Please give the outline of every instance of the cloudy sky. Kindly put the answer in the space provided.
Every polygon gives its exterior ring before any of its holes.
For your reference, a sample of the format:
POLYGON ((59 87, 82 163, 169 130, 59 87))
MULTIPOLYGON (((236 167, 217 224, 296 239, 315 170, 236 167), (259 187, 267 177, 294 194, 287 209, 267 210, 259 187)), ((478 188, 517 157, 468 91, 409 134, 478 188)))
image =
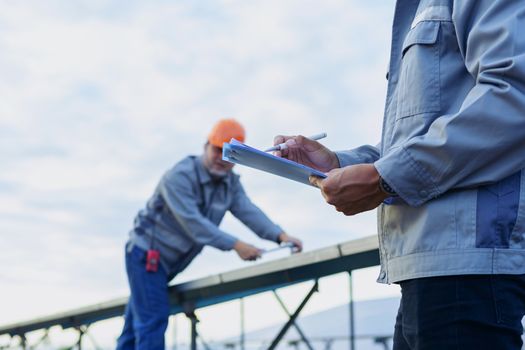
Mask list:
MULTIPOLYGON (((379 140, 386 84, 385 78, 394 1, 328 0, 324 1, 262 0, 141 1, 133 0, 19 1, 0 0, 0 146, 0 247, 0 325, 127 295, 128 291, 123 266, 123 246, 135 214, 144 204, 163 172, 187 154, 199 154, 211 126, 220 117, 235 117, 247 127, 247 143, 261 149, 271 144, 274 134, 299 134, 329 133, 323 143, 333 149, 346 149, 379 140)), ((236 166, 249 196, 291 234, 303 238, 307 251, 376 233, 375 211, 347 219, 327 205, 316 189, 236 166)), ((207 249, 177 280, 183 281, 245 266, 234 254, 207 249)), ((229 215, 222 224, 224 229, 256 245, 268 248, 268 244, 257 239, 229 215)), ((392 293, 373 284, 374 271, 365 279, 361 297, 392 293)))

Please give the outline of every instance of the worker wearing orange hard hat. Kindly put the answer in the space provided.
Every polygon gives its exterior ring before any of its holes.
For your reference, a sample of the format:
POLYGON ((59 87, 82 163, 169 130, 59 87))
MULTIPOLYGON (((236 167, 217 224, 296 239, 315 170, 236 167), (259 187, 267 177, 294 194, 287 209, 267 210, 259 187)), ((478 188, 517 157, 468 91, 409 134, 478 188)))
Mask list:
POLYGON ((213 145, 222 148, 224 142, 229 142, 233 138, 241 142, 245 142, 245 129, 239 122, 234 119, 222 119, 214 125, 208 137, 208 142, 213 145))
POLYGON ((233 138, 241 142, 245 142, 245 131, 242 125, 234 119, 222 119, 215 124, 208 136, 208 141, 205 146, 205 150, 203 156, 203 166, 213 175, 222 176, 224 175, 233 168, 234 164, 222 160, 222 148, 224 143, 229 141, 233 138))
POLYGON ((242 260, 256 260, 261 256, 262 250, 235 237, 219 228, 220 223, 228 210, 261 238, 278 243, 286 242, 293 245, 296 251, 302 251, 302 242, 298 239, 288 235, 277 225, 272 222, 247 196, 239 180, 239 176, 232 171, 233 164, 222 160, 222 146, 233 138, 241 142, 245 141, 245 130, 239 122, 233 119, 222 119, 215 124, 209 133, 202 156, 189 156, 180 161, 164 174, 147 204, 137 215, 126 246, 126 268, 131 294, 125 313, 125 325, 117 343, 117 349, 151 350, 164 349, 164 336, 170 312, 167 284, 180 272, 186 268, 205 246, 211 246, 224 251, 234 250, 242 260))

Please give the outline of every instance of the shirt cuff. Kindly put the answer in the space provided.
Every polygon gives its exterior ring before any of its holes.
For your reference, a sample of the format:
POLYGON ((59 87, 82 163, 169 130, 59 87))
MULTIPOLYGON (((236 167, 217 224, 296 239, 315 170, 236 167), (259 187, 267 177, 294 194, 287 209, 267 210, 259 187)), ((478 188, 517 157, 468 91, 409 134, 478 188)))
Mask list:
POLYGON ((341 168, 352 165, 359 164, 363 163, 359 154, 355 151, 349 150, 351 151, 336 151, 335 153, 339 161, 340 166, 341 168))
POLYGON ((235 237, 223 232, 223 235, 217 240, 212 244, 209 244, 219 249, 224 251, 228 251, 233 249, 235 244, 238 240, 239 239, 235 237))
POLYGON ((392 187, 397 194, 411 206, 418 206, 440 195, 441 193, 438 187, 432 180, 430 175, 410 154, 406 149, 400 147, 393 150, 386 155, 375 162, 374 165, 382 178, 392 187))
POLYGON ((264 238, 271 241, 275 242, 279 244, 280 242, 279 238, 280 234, 284 232, 280 226, 276 225, 275 224, 271 231, 265 233, 264 238))
POLYGON ((341 168, 352 165, 361 164, 370 164, 375 162, 379 157, 379 151, 378 147, 368 145, 364 145, 359 147, 349 150, 335 152, 339 162, 341 168))

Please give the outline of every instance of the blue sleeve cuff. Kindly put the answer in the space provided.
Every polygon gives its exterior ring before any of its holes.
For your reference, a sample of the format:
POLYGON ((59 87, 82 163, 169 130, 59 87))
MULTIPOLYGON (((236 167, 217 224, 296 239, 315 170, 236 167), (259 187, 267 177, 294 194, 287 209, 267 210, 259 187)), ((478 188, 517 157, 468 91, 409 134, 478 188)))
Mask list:
POLYGON ((375 162, 379 157, 379 149, 376 147, 368 145, 365 145, 351 150, 345 151, 339 151, 335 152, 340 164, 340 168, 347 166, 359 164, 369 164, 375 162))
POLYGON ((228 234, 223 232, 219 239, 218 239, 214 242, 210 243, 210 245, 216 247, 216 248, 224 251, 228 251, 233 249, 235 244, 238 240, 237 238, 228 234))
POLYGON ((431 199, 436 197, 442 193, 432 179, 431 175, 422 167, 416 161, 404 148, 400 147, 393 150, 383 157, 375 162, 374 165, 382 178, 389 184, 402 199, 412 206, 419 206, 431 199))
POLYGON ((357 153, 352 151, 337 151, 335 153, 339 161, 340 167, 342 168, 351 165, 360 164, 361 162, 359 157, 357 153))
POLYGON ((280 234, 284 232, 280 226, 276 225, 274 225, 274 227, 270 232, 266 234, 264 238, 268 240, 275 241, 273 242, 280 243, 279 238, 280 234))

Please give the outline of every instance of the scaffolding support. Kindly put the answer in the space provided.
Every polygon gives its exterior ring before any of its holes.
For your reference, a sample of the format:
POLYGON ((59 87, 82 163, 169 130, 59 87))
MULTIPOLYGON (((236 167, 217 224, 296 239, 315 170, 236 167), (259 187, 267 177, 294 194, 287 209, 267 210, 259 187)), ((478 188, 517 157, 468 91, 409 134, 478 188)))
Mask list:
POLYGON ((205 350, 210 350, 209 346, 207 344, 199 333, 197 329, 197 324, 200 322, 195 313, 195 310, 192 308, 188 308, 186 305, 185 309, 188 310, 185 312, 186 316, 190 321, 191 325, 190 336, 191 341, 190 344, 190 349, 193 350, 197 350, 198 346, 197 341, 199 338, 205 350))
POLYGON ((240 298, 240 325, 241 329, 240 338, 240 350, 245 350, 245 315, 244 302, 244 298, 240 298))
POLYGON ((19 335, 20 339, 20 346, 22 350, 26 350, 27 348, 27 340, 25 334, 21 334, 19 335))
POLYGON ((186 313, 187 318, 189 319, 191 324, 190 333, 190 349, 193 350, 197 350, 197 335, 198 337, 197 328, 197 324, 199 321, 193 311, 189 312, 191 313, 186 313))
POLYGON ((173 350, 177 350, 178 348, 178 342, 177 324, 177 315, 175 315, 172 317, 173 323, 173 327, 172 325, 173 331, 173 350))
POLYGON ((294 313, 290 316, 289 320, 283 327, 276 337, 272 342, 268 349, 271 350, 275 349, 282 339, 288 330, 296 320, 299 314, 307 303, 313 294, 318 291, 318 280, 316 279, 313 286, 305 298, 301 303, 294 313))
POLYGON ((353 287, 352 270, 348 270, 349 282, 349 349, 351 350, 355 350, 355 323, 354 310, 353 291, 353 287))
POLYGON ((85 325, 87 326, 82 326, 76 327, 76 328, 78 332, 79 333, 78 338, 76 345, 76 346, 78 350, 82 350, 82 342, 83 338, 86 333, 88 329, 89 325, 85 325))
MULTIPOLYGON (((294 321, 292 325, 293 325, 299 334, 302 340, 305 344, 309 350, 314 350, 311 344, 307 338, 306 337, 304 333, 298 325, 297 322, 294 321)), ((288 317, 291 317, 291 315, 284 303, 277 293, 277 291, 273 290, 274 295, 288 317)))

